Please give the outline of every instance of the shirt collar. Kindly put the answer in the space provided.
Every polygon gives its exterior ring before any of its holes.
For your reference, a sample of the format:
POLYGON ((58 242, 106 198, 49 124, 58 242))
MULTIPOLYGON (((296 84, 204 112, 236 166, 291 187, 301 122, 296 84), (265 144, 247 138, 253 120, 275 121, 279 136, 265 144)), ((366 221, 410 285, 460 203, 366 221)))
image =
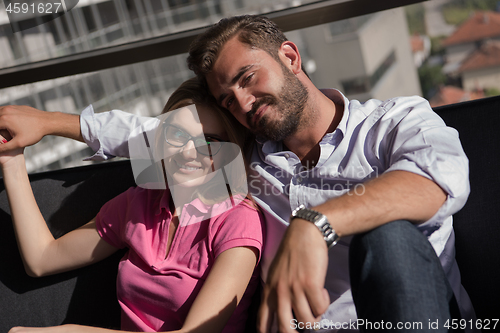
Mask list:
POLYGON ((164 209, 167 213, 171 213, 170 210, 169 204, 170 200, 170 191, 168 188, 165 190, 161 190, 164 192, 163 193, 160 198, 159 204, 156 209, 155 215, 159 215, 161 214, 161 210, 164 209))
POLYGON ((341 131, 343 135, 345 135, 347 126, 347 122, 349 117, 349 104, 350 102, 339 90, 331 88, 333 89, 320 89, 321 92, 332 101, 341 100, 343 101, 344 107, 342 118, 339 124, 336 129, 332 132, 325 134, 325 138, 328 136, 332 136, 335 131, 337 130, 341 131))
MULTIPOLYGON (((193 209, 202 215, 209 213, 221 211, 222 212, 233 206, 235 202, 240 202, 245 198, 240 195, 235 195, 232 201, 231 198, 212 204, 205 204, 201 199, 197 198, 190 202, 184 205, 184 209, 192 215, 196 213, 193 210, 193 209)), ((170 207, 170 202, 171 194, 169 189, 165 189, 159 200, 159 204, 157 206, 155 214, 160 216, 162 209, 168 213, 166 214, 171 214, 170 207)))
MULTIPOLYGON (((161 214, 161 211, 164 210, 168 213, 171 213, 170 208, 170 203, 171 193, 168 187, 163 193, 159 200, 160 200, 156 210, 156 215, 161 214)), ((198 197, 189 203, 185 204, 183 208, 187 208, 190 212, 191 208, 193 208, 199 212, 203 214, 207 213, 211 205, 204 204, 198 197)))
POLYGON ((196 209, 199 213, 204 214, 210 213, 210 214, 215 216, 227 210, 236 205, 240 202, 244 200, 245 197, 239 194, 235 194, 232 198, 229 197, 225 199, 215 203, 205 204, 201 199, 197 198, 190 203, 184 206, 187 208, 192 209, 196 209))

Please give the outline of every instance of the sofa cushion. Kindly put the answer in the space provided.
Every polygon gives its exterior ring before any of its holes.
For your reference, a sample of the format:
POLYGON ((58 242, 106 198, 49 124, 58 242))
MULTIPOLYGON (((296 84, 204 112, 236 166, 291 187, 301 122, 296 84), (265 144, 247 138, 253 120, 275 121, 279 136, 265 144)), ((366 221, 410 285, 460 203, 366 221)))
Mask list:
POLYGON ((457 129, 465 152, 469 159, 471 191, 469 198, 463 209, 454 215, 454 226, 456 237, 456 256, 462 277, 462 283, 471 298, 478 318, 487 319, 500 318, 500 308, 498 304, 500 296, 500 240, 500 96, 488 98, 440 107, 434 110, 444 119, 447 125, 457 129))

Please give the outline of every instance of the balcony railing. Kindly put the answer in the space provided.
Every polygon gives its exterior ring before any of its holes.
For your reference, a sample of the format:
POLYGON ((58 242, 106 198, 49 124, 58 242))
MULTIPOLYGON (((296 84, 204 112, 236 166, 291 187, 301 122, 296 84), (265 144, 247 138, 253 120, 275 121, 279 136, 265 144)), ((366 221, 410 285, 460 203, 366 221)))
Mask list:
MULTIPOLYGON (((72 75, 91 72, 180 54, 187 52, 190 43, 197 35, 205 31, 207 27, 194 29, 141 40, 128 43, 79 53, 71 55, 0 69, 0 88, 4 88, 72 75)), ((294 30, 348 18, 421 2, 421 0, 329 0, 327 1, 320 1, 286 9, 265 13, 265 15, 275 21, 284 32, 294 30)))

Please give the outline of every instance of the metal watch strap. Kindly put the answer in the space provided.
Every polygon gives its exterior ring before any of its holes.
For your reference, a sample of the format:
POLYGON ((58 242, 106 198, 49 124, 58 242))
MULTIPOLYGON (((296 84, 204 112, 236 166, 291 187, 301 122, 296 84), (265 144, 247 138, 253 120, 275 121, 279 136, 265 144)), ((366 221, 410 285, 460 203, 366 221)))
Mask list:
POLYGON ((307 208, 303 205, 299 205, 292 213, 291 219, 296 218, 300 218, 306 220, 315 224, 318 228, 322 234, 327 244, 327 247, 330 248, 334 246, 338 241, 339 237, 331 226, 326 216, 314 210, 307 208))

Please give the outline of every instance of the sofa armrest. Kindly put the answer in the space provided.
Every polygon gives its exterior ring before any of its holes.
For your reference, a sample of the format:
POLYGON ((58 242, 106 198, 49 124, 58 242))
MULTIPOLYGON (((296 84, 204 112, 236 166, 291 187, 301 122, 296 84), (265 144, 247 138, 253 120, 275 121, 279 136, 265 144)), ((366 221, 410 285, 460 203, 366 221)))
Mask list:
MULTIPOLYGON (((2 182, 0 182, 0 251, 3 255, 0 261, 0 332, 7 332, 12 326, 48 326, 71 323, 112 328, 120 328, 120 311, 116 296, 116 277, 118 262, 125 252, 121 251, 99 263, 73 271, 41 278, 31 278, 25 273, 14 235, 6 193, 2 182)), ((93 218, 103 204, 118 194, 135 185, 129 161, 120 161, 29 175, 34 194, 42 213, 52 233, 57 237, 84 224, 93 218)))

